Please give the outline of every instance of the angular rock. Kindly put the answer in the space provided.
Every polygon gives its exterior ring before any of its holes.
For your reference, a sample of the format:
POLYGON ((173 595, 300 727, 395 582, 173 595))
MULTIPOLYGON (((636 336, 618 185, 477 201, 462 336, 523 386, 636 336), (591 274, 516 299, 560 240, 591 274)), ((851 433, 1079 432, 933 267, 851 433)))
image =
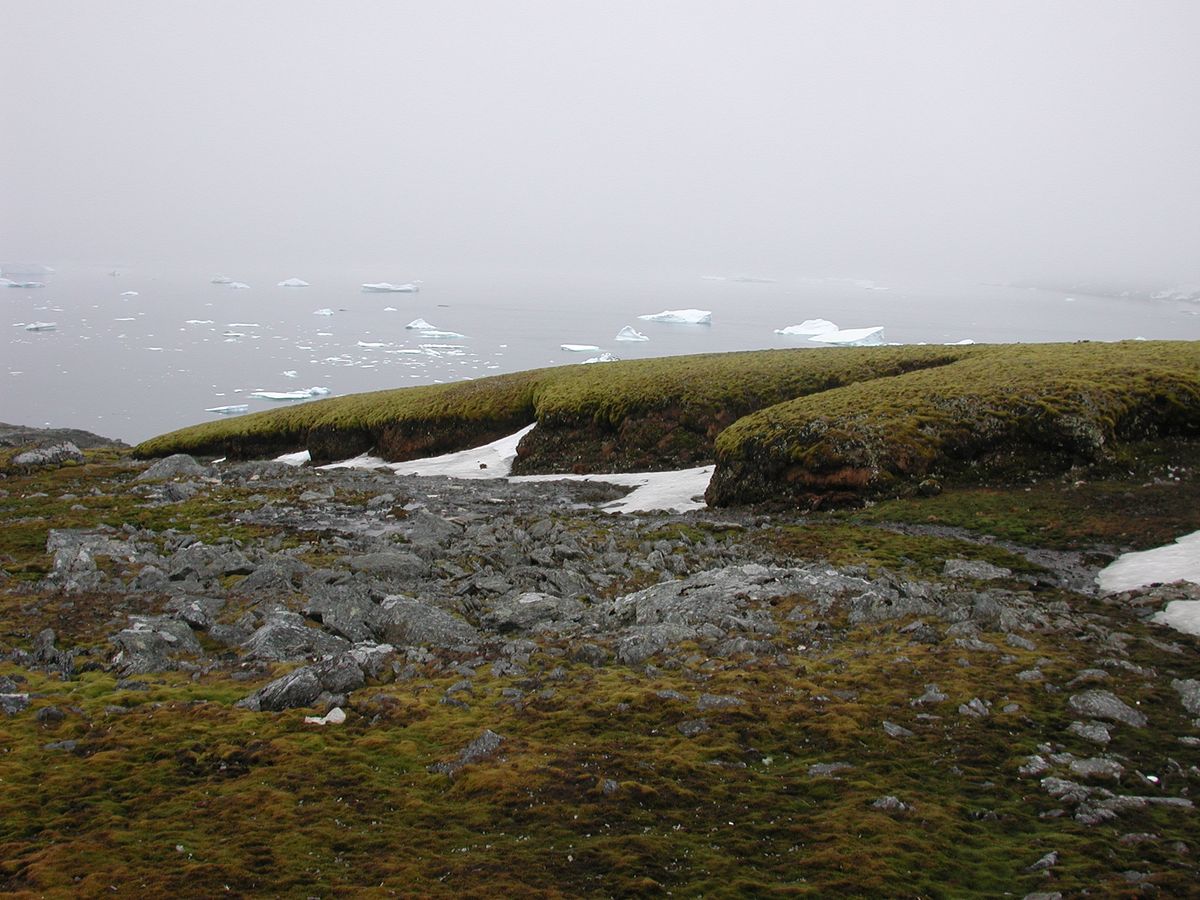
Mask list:
POLYGON ((496 605, 493 609, 480 618, 482 627, 500 632, 519 631, 528 631, 541 623, 552 622, 579 621, 586 607, 577 600, 535 592, 527 592, 521 594, 511 601, 496 605))
POLYGON ((1141 712, 1130 707, 1109 691, 1091 690, 1070 696, 1068 703, 1069 707, 1078 714, 1096 719, 1118 722, 1136 727, 1145 727, 1148 722, 1147 717, 1141 712))
POLYGON ((163 480, 182 477, 191 478, 203 478, 211 474, 210 470, 199 464, 192 456, 185 454, 175 454, 162 459, 154 463, 136 477, 136 481, 142 482, 163 480))
POLYGON ((63 441, 48 446, 27 451, 15 455, 11 461, 13 465, 31 467, 62 466, 69 462, 79 463, 84 461, 84 456, 77 445, 69 441, 63 441))
POLYGON ((207 631, 226 602, 223 598, 185 595, 181 597, 172 598, 167 604, 166 608, 182 621, 193 628, 207 631))
POLYGON ((290 661, 344 652, 350 646, 348 641, 317 628, 309 627, 301 616, 295 613, 279 610, 269 614, 267 620, 242 644, 248 658, 275 661, 290 661))
POLYGON ((1125 768, 1115 761, 1102 758, 1073 759, 1069 767, 1072 774, 1081 778, 1094 780, 1098 779, 1119 780, 1125 768))
POLYGON ((378 638, 397 646, 412 645, 450 649, 475 646, 480 641, 480 635, 470 624, 437 607, 403 595, 390 595, 381 603, 377 628, 378 638))
POLYGON ((947 559, 943 566, 943 575, 950 578, 977 580, 992 580, 1006 578, 1012 576, 1012 570, 994 565, 985 561, 960 559, 947 559))
POLYGON ((1200 680, 1194 679, 1173 679, 1171 683, 1172 688, 1179 694, 1181 703, 1188 712, 1195 716, 1200 716, 1200 680))
POLYGON ((452 778, 465 766, 474 764, 495 756, 506 738, 497 733, 487 729, 466 747, 462 749, 457 757, 451 761, 433 764, 427 767, 429 772, 444 774, 452 778))
POLYGON ((109 639, 119 649, 112 662, 124 676, 177 669, 179 656, 201 654, 201 647, 190 629, 185 623, 165 616, 154 617, 130 616, 131 624, 109 639))
POLYGON ((30 697, 28 693, 0 693, 0 712, 2 712, 7 716, 13 716, 23 711, 29 707, 30 703, 30 697))
POLYGON ((363 573, 387 580, 406 580, 420 577, 428 572, 429 566, 427 562, 415 553, 404 551, 382 551, 353 557, 348 561, 352 571, 363 573))

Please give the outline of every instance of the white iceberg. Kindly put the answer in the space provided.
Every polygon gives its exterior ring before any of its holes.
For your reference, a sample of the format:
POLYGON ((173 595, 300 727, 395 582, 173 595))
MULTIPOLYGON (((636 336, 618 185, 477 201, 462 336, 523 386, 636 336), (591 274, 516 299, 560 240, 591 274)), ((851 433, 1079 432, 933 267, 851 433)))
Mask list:
POLYGON ((134 297, 139 296, 139 292, 130 290, 132 291, 126 291, 121 293, 120 296, 125 297, 134 297))
POLYGON ((250 397, 269 400, 301 400, 329 394, 330 390, 324 387, 311 387, 311 388, 292 391, 277 392, 277 391, 256 390, 250 393, 250 397))
POLYGON ((279 282, 277 286, 288 288, 301 288, 311 286, 308 282, 298 278, 292 277, 279 282))
POLYGON ((45 287, 45 283, 37 281, 9 281, 8 287, 30 289, 41 288, 45 287))
POLYGON ((246 404, 239 404, 235 405, 221 406, 208 408, 204 411, 221 415, 234 415, 247 412, 250 407, 246 404))
POLYGON ((711 311, 692 309, 681 309, 679 310, 665 310, 658 313, 637 316, 642 320, 678 324, 711 324, 711 311))
POLYGON ((589 364, 613 362, 620 361, 620 358, 609 352, 603 352, 600 355, 586 359, 583 364, 589 364))
POLYGON ((565 351, 574 352, 591 352, 600 350, 600 347, 596 345, 570 344, 561 344, 560 348, 565 351))
POLYGON ((876 346, 884 344, 884 330, 882 326, 864 328, 837 330, 814 335, 809 338, 810 341, 839 346, 876 346))
POLYGON ((411 283, 395 284, 384 282, 378 283, 364 283, 360 286, 363 292, 403 292, 410 293, 419 291, 419 286, 416 282, 411 283))
POLYGON ((4 277, 0 277, 0 287, 7 286, 14 286, 14 282, 9 279, 4 277))
POLYGON ((813 335, 834 332, 839 330, 837 325, 829 320, 819 318, 806 320, 798 324, 775 330, 775 334, 786 335, 813 335))
POLYGON ((404 327, 409 330, 436 330, 436 327, 422 318, 416 318, 404 327))
POLYGON ((620 330, 614 338, 618 341, 650 341, 649 337, 637 331, 631 326, 626 325, 620 330))
POLYGON ((1154 300, 1185 301, 1200 301, 1200 284, 1180 284, 1171 286, 1151 294, 1150 298, 1154 300))
POLYGON ((33 322, 25 325, 25 330, 30 331, 51 331, 56 330, 57 326, 56 323, 50 322, 33 322))
POLYGON ((463 334, 451 331, 431 329, 422 331, 421 337, 428 339, 459 339, 467 337, 463 334))
POLYGON ((5 263, 0 265, 0 273, 6 276, 11 275, 40 276, 47 275, 55 273, 55 269, 46 265, 31 263, 5 263))
POLYGON ((227 276, 221 275, 216 275, 210 281, 211 284, 228 285, 233 283, 233 279, 227 276))
POLYGON ((248 284, 242 282, 235 281, 228 284, 228 288, 236 290, 243 290, 251 288, 248 284))
POLYGON ((313 315, 324 316, 330 316, 334 315, 334 310, 330 308, 322 308, 314 311, 313 315))

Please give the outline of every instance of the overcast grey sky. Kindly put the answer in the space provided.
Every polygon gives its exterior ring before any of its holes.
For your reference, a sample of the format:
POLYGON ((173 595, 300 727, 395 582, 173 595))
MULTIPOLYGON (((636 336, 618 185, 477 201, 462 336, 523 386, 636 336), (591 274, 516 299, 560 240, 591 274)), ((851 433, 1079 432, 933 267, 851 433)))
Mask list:
POLYGON ((0 259, 312 261, 336 265, 385 259, 468 266, 506 265, 624 269, 694 267, 701 271, 975 273, 1006 278, 1042 273, 1192 277, 1200 270, 1200 3, 1190 0, 787 2, 687 0, 355 2, 5 0, 0 68, 0 259))

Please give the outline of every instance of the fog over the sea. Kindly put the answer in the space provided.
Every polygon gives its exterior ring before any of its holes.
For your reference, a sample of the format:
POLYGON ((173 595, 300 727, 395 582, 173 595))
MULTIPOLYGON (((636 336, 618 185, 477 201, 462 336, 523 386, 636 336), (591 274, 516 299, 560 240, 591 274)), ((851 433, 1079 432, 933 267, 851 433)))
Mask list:
POLYGON ((207 2, 7 0, 0 69, 0 260, 193 263, 218 269, 255 262, 363 265, 386 259, 431 266, 598 271, 655 270, 922 276, 1194 279, 1200 269, 1200 4, 1193 0, 940 2, 638 0, 493 2, 207 2))

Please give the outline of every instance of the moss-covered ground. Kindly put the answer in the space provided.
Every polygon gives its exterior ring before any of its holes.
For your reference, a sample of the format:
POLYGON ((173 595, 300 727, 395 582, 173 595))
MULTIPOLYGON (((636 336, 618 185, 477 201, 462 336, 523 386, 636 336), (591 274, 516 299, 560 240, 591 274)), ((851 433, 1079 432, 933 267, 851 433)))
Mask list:
MULTIPOLYGON (((458 705, 442 701, 461 673, 431 664, 353 693, 344 726, 306 726, 303 710, 254 714, 231 704, 279 672, 221 667, 121 681, 101 665, 84 665, 70 680, 0 661, 0 673, 32 695, 30 711, 0 720, 0 890, 15 896, 609 896, 1018 897, 1035 890, 1099 897, 1127 896, 1141 888, 1122 873, 1141 873, 1166 897, 1195 893, 1200 811, 1150 807, 1092 827, 1077 822, 1017 767, 1044 742, 1086 758, 1100 751, 1068 730, 1067 685, 1102 654, 1100 639, 1119 631, 1126 652, 1103 685, 1149 715, 1148 728, 1116 727, 1106 754, 1125 761, 1120 793, 1146 794, 1197 788, 1200 750, 1179 740, 1200 735, 1169 686, 1171 678, 1200 678, 1200 642, 1145 623, 1126 608, 1051 589, 1040 600, 1064 604, 1090 625, 1076 633, 1030 634, 1036 649, 1008 646, 1002 633, 978 634, 997 651, 910 640, 904 622, 853 626, 841 618, 819 619, 805 596, 782 597, 772 612, 791 639, 781 656, 711 660, 688 646, 636 667, 579 663, 566 642, 543 639, 522 675, 496 675, 481 665, 458 705), (500 755, 449 778, 426 767, 452 758, 486 727, 505 736, 500 755), (733 695, 742 705, 700 713, 700 694, 733 695), (991 703, 992 715, 977 720, 956 710, 975 696, 991 703), (931 682, 951 698, 943 704, 912 706, 931 682), (1049 874, 1027 868, 1050 850, 1059 858, 1049 874), (710 729, 688 738, 677 726, 701 718, 710 729), (66 714, 62 721, 40 721, 34 713, 52 705, 66 714), (872 805, 890 794, 909 808, 889 811, 872 805), (847 763, 832 775, 810 774, 809 765, 847 763), (911 730, 911 737, 888 737, 885 719, 911 730), (1016 673, 1036 667, 1045 681, 1020 681, 1016 673)), ((983 559, 1033 577, 1039 568, 981 538, 1076 548, 1149 545, 1199 527, 1195 445, 1146 445, 1134 470, 1095 469, 1074 477, 972 488, 802 518, 783 512, 743 525, 701 517, 658 520, 640 536, 646 541, 712 535, 793 561, 825 560, 935 579, 945 558, 983 559), (896 523, 955 526, 962 534, 896 532, 896 523)), ((60 596, 37 587, 49 528, 131 524, 158 532, 235 533, 238 513, 265 500, 229 489, 167 506, 146 505, 132 490, 135 471, 119 454, 92 451, 87 464, 41 473, 8 472, 0 484, 0 567, 9 572, 0 609, 0 645, 25 648, 38 629, 55 626, 62 646, 102 649, 113 619, 141 610, 119 595, 60 596)), ((580 516, 573 527, 602 529, 605 519, 580 516)), ((245 531, 246 540, 289 537, 245 531)))

